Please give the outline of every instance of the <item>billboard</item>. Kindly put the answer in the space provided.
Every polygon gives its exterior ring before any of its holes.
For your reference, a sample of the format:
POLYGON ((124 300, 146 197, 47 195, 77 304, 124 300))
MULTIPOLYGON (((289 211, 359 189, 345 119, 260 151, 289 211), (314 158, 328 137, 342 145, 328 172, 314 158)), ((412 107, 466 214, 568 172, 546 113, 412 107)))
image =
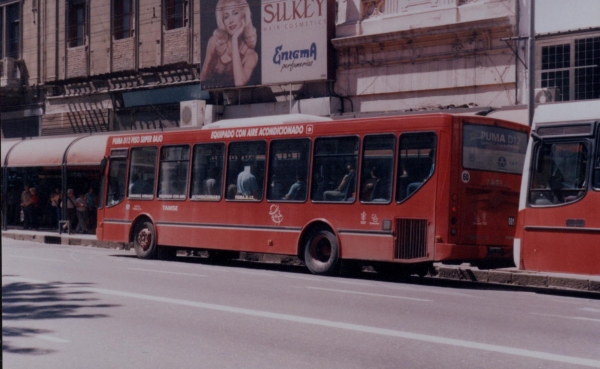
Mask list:
POLYGON ((331 52, 330 40, 333 30, 333 13, 331 9, 332 0, 202 0, 201 5, 201 48, 202 52, 201 81, 202 89, 211 89, 273 84, 279 84, 328 79, 331 66, 327 63, 331 52))

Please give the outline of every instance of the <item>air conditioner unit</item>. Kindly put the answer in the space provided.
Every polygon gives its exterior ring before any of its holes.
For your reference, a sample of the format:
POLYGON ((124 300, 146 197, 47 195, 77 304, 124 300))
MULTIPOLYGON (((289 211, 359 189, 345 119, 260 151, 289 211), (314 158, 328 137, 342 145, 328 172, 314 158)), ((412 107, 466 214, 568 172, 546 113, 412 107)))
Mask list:
POLYGON ((541 103, 541 104, 549 102, 554 102, 558 96, 559 92, 559 89, 555 87, 551 87, 549 88, 538 88, 534 90, 535 100, 536 103, 541 103))
POLYGON ((191 100, 189 101, 184 101, 180 102, 180 127, 200 127, 204 125, 204 120, 206 104, 205 100, 191 100))
POLYGON ((0 87, 17 87, 21 85, 20 75, 18 66, 14 58, 6 57, 1 60, 0 87))

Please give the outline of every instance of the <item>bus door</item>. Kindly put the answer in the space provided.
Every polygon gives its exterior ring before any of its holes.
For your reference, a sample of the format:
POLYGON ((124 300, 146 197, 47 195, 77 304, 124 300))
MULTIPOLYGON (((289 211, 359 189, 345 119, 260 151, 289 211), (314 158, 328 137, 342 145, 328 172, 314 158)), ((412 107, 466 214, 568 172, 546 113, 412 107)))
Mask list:
POLYGON ((462 161, 461 170, 456 180, 458 184, 458 192, 452 200, 451 236, 456 236, 455 243, 463 246, 459 259, 487 260, 501 259, 511 263, 512 257, 512 246, 515 232, 518 209, 520 183, 528 140, 527 127, 520 131, 496 126, 469 123, 465 122, 462 126, 462 161))
POLYGON ((412 132, 400 134, 398 169, 397 173, 396 200, 399 205, 394 221, 396 239, 394 250, 394 259, 413 262, 432 260, 435 230, 434 215, 435 217, 437 180, 435 175, 436 169, 437 145, 438 141, 436 132, 412 132))
POLYGON ((118 235, 111 233, 114 229, 115 225, 109 221, 119 218, 123 218, 123 215, 117 215, 118 205, 124 201, 126 192, 127 163, 128 149, 123 149, 112 149, 109 157, 105 165, 107 168, 104 172, 103 180, 105 181, 102 187, 104 192, 99 196, 103 203, 98 210, 98 225, 96 231, 97 238, 100 240, 121 240, 118 235))
POLYGON ((584 125, 572 125, 563 127, 549 126, 540 126, 535 134, 536 142, 533 149, 531 170, 529 183, 522 241, 521 263, 525 269, 591 274, 600 274, 600 154, 598 148, 600 138, 592 139, 593 125, 589 123, 584 125), (586 132, 588 137, 573 137, 578 132, 586 132), (559 132, 561 137, 553 137, 559 132), (594 156, 594 145, 596 152, 594 156))

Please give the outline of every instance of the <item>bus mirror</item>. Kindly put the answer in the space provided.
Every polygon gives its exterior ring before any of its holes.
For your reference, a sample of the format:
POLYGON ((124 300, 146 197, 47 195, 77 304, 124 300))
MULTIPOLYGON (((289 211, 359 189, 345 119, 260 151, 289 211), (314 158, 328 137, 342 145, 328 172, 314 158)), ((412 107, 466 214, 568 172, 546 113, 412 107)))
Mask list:
POLYGON ((107 163, 107 158, 105 157, 101 160, 100 165, 100 173, 103 174, 104 174, 107 163))

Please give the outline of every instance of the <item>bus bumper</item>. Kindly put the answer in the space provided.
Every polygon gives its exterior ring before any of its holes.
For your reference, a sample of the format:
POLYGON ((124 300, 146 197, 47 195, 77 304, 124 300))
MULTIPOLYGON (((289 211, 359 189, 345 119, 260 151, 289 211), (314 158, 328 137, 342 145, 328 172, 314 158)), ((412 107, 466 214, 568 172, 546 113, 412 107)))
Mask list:
POLYGON ((462 261, 475 260, 494 260, 507 259, 512 260, 513 256, 511 246, 483 245, 460 245, 444 243, 436 243, 435 246, 434 261, 451 261, 458 260, 462 261))

